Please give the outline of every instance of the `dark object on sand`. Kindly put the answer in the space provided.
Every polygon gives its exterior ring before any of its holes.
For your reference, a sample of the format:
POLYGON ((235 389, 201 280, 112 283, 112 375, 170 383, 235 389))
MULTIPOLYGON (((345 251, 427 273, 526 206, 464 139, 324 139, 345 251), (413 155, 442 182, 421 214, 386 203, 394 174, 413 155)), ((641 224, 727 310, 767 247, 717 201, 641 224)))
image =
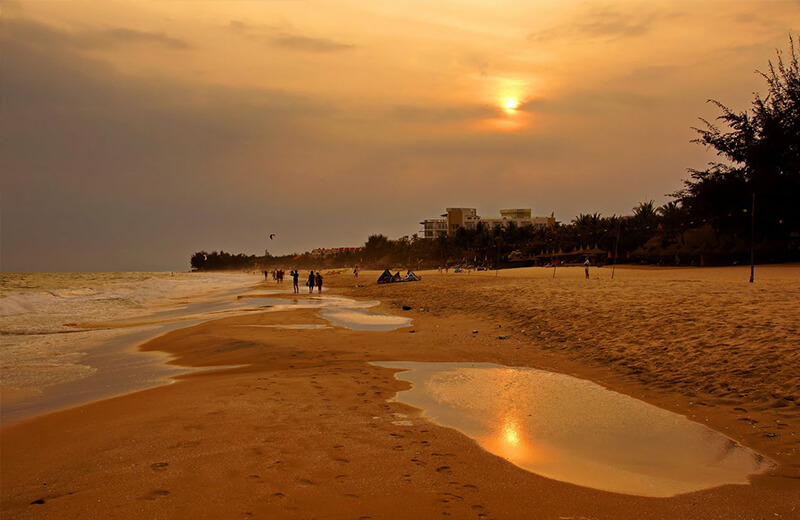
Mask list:
POLYGON ((399 271, 393 275, 387 268, 380 276, 377 281, 378 284, 394 283, 401 282, 417 281, 421 280, 421 277, 417 275, 412 271, 410 269, 404 277, 401 276, 399 271))
POLYGON ((408 311, 412 309, 412 307, 407 305, 403 305, 401 310, 408 311))

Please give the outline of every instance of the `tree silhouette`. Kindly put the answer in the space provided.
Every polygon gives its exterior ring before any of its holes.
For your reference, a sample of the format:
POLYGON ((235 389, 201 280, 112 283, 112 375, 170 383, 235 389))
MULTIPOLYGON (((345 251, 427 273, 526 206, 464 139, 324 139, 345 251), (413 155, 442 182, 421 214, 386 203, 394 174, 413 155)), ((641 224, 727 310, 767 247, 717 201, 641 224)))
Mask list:
POLYGON ((704 170, 689 170, 692 178, 684 182, 684 189, 676 194, 692 218, 710 221, 716 230, 741 237, 748 236, 751 223, 750 209, 753 195, 756 199, 756 234, 761 238, 784 239, 789 232, 800 230, 800 113, 800 67, 798 63, 800 48, 791 37, 788 59, 784 60, 784 54, 777 50, 777 61, 768 61, 768 72, 758 72, 766 81, 768 90, 765 98, 757 93, 749 111, 737 112, 715 100, 709 100, 723 112, 716 119, 724 125, 724 130, 704 119, 704 128, 694 128, 700 136, 694 141, 715 151, 722 161, 712 163, 704 170))

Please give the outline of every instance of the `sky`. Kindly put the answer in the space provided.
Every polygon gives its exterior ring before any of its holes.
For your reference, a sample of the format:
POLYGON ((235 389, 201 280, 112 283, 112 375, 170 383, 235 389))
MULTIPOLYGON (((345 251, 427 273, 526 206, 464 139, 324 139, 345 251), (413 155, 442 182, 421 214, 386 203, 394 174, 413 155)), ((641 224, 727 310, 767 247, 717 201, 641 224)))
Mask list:
POLYGON ((206 250, 279 255, 322 247, 359 246, 373 233, 395 238, 419 232, 421 220, 438 217, 448 207, 475 207, 481 216, 496 216, 503 208, 524 208, 568 222, 580 213, 625 214, 642 201, 667 202, 688 176, 687 168, 703 168, 715 155, 692 142, 695 127, 720 115, 709 97, 739 111, 748 108, 756 92, 766 93, 759 73, 800 32, 800 0, 760 1, 387 0, 57 1, 4 1, 0 13, 0 188, 0 269, 4 271, 76 271, 187 270, 192 252, 206 250))

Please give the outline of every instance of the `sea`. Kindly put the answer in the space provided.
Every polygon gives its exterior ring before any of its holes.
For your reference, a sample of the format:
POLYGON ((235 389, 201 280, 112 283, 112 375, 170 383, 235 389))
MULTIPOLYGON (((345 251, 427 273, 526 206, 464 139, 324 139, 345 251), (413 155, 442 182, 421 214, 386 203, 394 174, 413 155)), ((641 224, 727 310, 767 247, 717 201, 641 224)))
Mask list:
MULTIPOLYGON (((358 301, 334 295, 307 294, 293 295, 290 282, 283 284, 265 280, 263 273, 218 273, 125 272, 119 273, 0 273, 0 421, 3 425, 49 412, 173 382, 174 376, 198 370, 212 370, 226 367, 191 368, 177 365, 169 354, 162 352, 141 352, 138 346, 170 331, 206 321, 253 312, 271 312, 301 308, 319 308, 318 315, 333 326, 366 331, 384 331, 412 325, 410 318, 373 313, 370 309, 378 305, 378 301, 358 301)), ((288 328, 309 328, 308 324, 287 324, 275 327, 288 328)))
POLYGON ((13 420, 103 397, 115 395, 168 382, 167 377, 189 369, 167 366, 168 355, 160 353, 140 353, 135 347, 146 341, 171 330, 209 319, 258 307, 260 303, 257 298, 238 298, 251 292, 265 279, 261 273, 120 272, 113 273, 0 273, 0 390, 2 397, 0 419, 4 424, 13 420))

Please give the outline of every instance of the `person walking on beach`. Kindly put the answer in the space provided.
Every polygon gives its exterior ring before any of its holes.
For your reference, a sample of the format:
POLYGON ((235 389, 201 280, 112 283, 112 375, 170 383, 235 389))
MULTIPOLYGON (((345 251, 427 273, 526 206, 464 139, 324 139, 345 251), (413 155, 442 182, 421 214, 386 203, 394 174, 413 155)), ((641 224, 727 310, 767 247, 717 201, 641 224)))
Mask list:
POLYGON ((290 274, 291 274, 293 281, 293 290, 295 294, 299 293, 299 272, 297 269, 293 269, 290 274))
POLYGON ((318 289, 318 293, 320 293, 321 295, 323 283, 323 278, 319 271, 317 271, 315 276, 316 280, 316 285, 318 289))
POLYGON ((587 256, 584 263, 585 273, 585 277, 587 280, 590 279, 589 273, 590 261, 588 257, 587 256))
POLYGON ((354 278, 358 278, 359 273, 359 269, 358 266, 356 266, 353 271, 354 278))
POLYGON ((309 292, 311 295, 316 284, 316 279, 313 269, 309 274, 307 284, 309 288, 309 292))

